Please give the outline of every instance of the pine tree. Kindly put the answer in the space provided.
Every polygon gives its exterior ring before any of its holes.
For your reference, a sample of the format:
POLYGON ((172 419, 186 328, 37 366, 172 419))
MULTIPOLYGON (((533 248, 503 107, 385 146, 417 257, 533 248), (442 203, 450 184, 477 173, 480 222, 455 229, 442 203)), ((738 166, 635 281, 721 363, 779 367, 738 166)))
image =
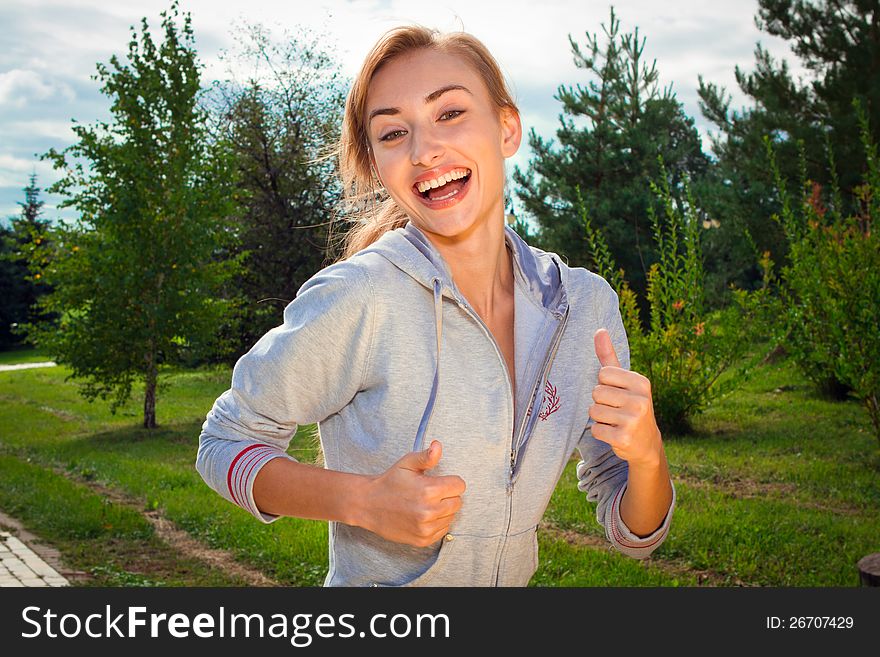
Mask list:
POLYGON ((685 114, 670 87, 660 89, 656 62, 647 63, 644 56, 645 42, 637 30, 623 35, 612 7, 608 25, 602 24, 604 46, 596 35, 587 34, 585 50, 569 35, 575 65, 592 75, 586 86, 560 86, 555 98, 562 103, 561 126, 557 131, 558 146, 530 131, 529 142, 534 154, 525 173, 516 167, 513 176, 522 205, 539 227, 534 240, 540 247, 563 255, 573 265, 593 267, 578 208, 578 189, 582 192, 594 226, 601 230, 616 262, 627 271, 632 288, 644 299, 647 273, 657 258, 647 211, 653 202, 649 181, 659 175, 658 154, 665 160, 674 191, 685 174, 697 179, 708 166, 692 119, 685 114))
POLYGON ((32 173, 28 184, 24 189, 26 201, 17 203, 21 206, 20 216, 11 218, 9 227, 0 231, 0 347, 10 347, 18 344, 22 337, 21 328, 29 322, 50 319, 38 315, 35 307, 37 300, 49 290, 39 274, 35 276, 29 271, 28 262, 36 251, 44 253, 51 248, 50 222, 42 217, 43 201, 39 198, 41 189, 37 186, 36 174, 32 173))
MULTIPOLYGON (((807 80, 795 80, 787 61, 777 61, 759 43, 755 51, 755 69, 749 73, 737 66, 735 73, 739 88, 751 99, 751 106, 738 112, 730 108, 731 96, 722 88, 700 77, 701 112, 720 130, 711 147, 718 159, 713 192, 704 196, 714 201, 713 213, 729 219, 728 224, 747 228, 760 252, 770 251, 776 260, 783 261, 788 248, 780 227, 769 218, 782 210, 767 162, 763 139, 771 138, 779 169, 785 178, 794 182, 801 178, 799 144, 804 145, 804 176, 827 191, 838 187, 837 200, 844 205, 838 209, 844 216, 857 210, 852 204, 855 188, 862 180, 866 165, 860 142, 859 125, 851 104, 857 99, 870 119, 873 140, 880 138, 880 4, 875 0, 760 0, 755 22, 762 31, 790 41, 791 49, 808 73, 807 80), (836 163, 837 177, 836 185, 828 161, 829 149, 836 163)), ((743 285, 759 282, 760 273, 740 258, 728 275, 743 285)))

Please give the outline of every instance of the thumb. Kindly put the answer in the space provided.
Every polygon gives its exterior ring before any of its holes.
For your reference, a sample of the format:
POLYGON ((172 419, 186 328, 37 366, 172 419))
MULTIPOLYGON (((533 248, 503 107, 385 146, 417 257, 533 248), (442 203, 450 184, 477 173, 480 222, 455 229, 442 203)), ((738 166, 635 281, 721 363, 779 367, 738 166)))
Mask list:
POLYGON ((417 452, 411 452, 402 457, 399 463, 401 467, 412 470, 420 471, 424 472, 433 468, 438 464, 442 453, 442 447, 439 441, 433 440, 427 449, 417 452))
POLYGON ((595 350, 601 366, 603 367, 607 366, 622 367, 615 352, 610 335, 606 329, 600 328, 594 335, 595 350))

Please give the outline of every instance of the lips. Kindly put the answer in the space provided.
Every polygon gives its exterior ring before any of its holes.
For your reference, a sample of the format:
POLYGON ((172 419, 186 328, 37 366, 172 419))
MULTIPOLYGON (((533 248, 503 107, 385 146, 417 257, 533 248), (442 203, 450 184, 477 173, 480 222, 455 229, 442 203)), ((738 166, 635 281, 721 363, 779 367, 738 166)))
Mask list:
MULTIPOLYGON (((468 173, 465 177, 448 182, 444 185, 427 190, 423 193, 419 192, 416 183, 412 188, 413 193, 422 205, 430 209, 435 210, 447 208, 457 204, 463 200, 469 190, 473 172, 467 168, 468 173)), ((437 174, 432 173, 429 178, 427 174, 419 177, 423 180, 432 180, 438 178, 437 174)), ((450 169, 461 169, 465 167, 451 167, 450 169)))
POLYGON ((449 165, 442 167, 438 167, 425 172, 416 178, 412 186, 413 192, 424 197, 425 193, 430 189, 440 187, 456 179, 464 179, 469 177, 472 172, 470 168, 459 165, 449 165), (424 185, 430 182, 438 182, 441 184, 429 188, 424 185))

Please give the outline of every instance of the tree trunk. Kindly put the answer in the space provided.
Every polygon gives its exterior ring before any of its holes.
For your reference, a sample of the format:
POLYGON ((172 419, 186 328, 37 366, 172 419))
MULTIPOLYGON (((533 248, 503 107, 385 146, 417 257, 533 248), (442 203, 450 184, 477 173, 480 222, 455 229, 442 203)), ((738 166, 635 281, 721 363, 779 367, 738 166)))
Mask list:
POLYGON ((148 355, 148 362, 145 380, 144 415, 144 428, 152 429, 157 427, 155 410, 156 404, 157 368, 154 354, 148 355))

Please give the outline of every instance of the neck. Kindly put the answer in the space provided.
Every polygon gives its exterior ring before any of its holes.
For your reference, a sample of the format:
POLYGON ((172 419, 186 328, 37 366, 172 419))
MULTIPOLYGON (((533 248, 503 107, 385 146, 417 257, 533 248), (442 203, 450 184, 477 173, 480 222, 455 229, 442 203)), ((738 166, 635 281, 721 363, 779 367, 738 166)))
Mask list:
POLYGON ((514 285, 511 255, 506 246, 504 222, 497 221, 481 222, 473 226, 466 236, 462 235, 452 239, 445 238, 431 234, 429 238, 443 257, 449 268, 456 285, 477 313, 485 319, 492 316, 496 306, 513 293, 514 285))

